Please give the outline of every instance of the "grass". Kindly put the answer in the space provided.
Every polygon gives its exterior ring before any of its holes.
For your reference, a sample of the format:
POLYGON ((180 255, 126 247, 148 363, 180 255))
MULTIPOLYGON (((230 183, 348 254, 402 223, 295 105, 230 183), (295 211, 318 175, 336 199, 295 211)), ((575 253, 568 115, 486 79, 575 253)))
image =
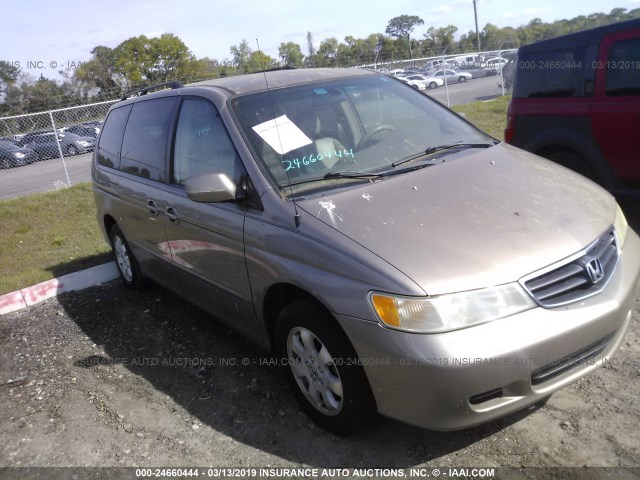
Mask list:
POLYGON ((59 276, 103 263, 109 260, 110 249, 101 234, 95 217, 95 205, 90 184, 81 184, 70 188, 53 192, 37 194, 0 202, 0 294, 16 290, 59 276))
MULTIPOLYGON (((90 184, 81 184, 70 188, 53 192, 37 194, 0 202, 0 294, 26 287, 62 275, 107 262, 111 259, 110 249, 101 234, 95 216, 95 204, 90 184)), ((453 107, 454 111, 465 114, 467 119, 496 138, 502 139, 509 97, 499 97, 493 101, 479 102, 453 107)))
POLYGON ((500 96, 493 100, 477 102, 451 107, 456 113, 465 113, 467 121, 468 120, 495 138, 500 140, 504 140, 504 129, 506 125, 506 113, 511 96, 500 96))

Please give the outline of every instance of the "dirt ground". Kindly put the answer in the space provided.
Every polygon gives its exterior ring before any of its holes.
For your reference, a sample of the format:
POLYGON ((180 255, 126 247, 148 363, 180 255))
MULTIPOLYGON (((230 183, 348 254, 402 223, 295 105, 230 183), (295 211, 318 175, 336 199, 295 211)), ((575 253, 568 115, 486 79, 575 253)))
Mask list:
POLYGON ((361 434, 345 438, 335 437, 314 426, 301 412, 276 368, 265 363, 265 357, 239 336, 160 287, 130 293, 117 281, 66 295, 0 318, 0 467, 37 466, 185 466, 363 468, 453 467, 640 466, 640 344, 639 340, 640 300, 636 301, 632 326, 613 364, 554 394, 545 407, 534 408, 474 429, 444 433, 431 432, 383 419, 361 434))

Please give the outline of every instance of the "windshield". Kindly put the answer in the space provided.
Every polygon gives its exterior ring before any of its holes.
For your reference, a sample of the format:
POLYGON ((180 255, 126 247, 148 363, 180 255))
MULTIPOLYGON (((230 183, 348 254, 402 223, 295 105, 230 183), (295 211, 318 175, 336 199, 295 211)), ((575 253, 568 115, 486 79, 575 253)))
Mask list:
POLYGON ((323 83, 316 83, 242 96, 234 100, 231 106, 256 156, 264 165, 279 188, 298 184, 300 189, 308 188, 315 179, 335 182, 348 177, 331 175, 336 172, 375 173, 395 168, 395 164, 439 145, 493 143, 492 139, 413 88, 386 76, 366 77, 349 78, 323 83))

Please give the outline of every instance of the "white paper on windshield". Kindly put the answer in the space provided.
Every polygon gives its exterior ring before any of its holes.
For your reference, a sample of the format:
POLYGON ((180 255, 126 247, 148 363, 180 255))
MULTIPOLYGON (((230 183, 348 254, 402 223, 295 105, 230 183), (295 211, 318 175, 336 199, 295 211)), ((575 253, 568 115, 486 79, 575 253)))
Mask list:
POLYGON ((301 130, 285 115, 272 120, 270 120, 252 127, 255 132, 264 140, 279 154, 283 154, 293 150, 312 143, 312 140, 301 130))

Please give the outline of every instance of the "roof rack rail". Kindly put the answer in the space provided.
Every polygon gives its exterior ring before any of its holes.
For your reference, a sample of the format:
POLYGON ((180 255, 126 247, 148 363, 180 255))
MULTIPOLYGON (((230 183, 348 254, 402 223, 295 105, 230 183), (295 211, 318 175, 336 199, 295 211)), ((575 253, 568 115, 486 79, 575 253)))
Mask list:
POLYGON ((146 94, 151 91, 158 90, 162 87, 169 87, 173 89, 183 88, 184 86, 181 82, 177 81, 170 81, 145 87, 141 89, 133 90, 124 94, 121 99, 122 100, 135 96, 141 96, 146 94))
POLYGON ((293 66, 287 65, 284 66, 276 67, 260 70, 254 71, 251 73, 261 73, 278 71, 287 70, 296 70, 297 68, 293 66))

